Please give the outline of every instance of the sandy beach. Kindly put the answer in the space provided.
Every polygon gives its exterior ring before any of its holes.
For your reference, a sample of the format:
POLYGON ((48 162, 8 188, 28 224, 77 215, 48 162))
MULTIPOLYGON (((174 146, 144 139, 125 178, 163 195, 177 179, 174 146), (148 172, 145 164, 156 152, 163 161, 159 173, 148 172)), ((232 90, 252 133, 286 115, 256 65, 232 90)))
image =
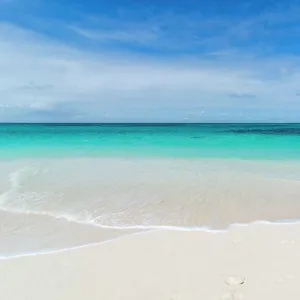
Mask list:
POLYGON ((300 49, 298 41, 300 32, 300 0, 270 1, 125 0, 98 1, 80 0, 29 1, 19 0, 0 0, 0 300, 300 300, 300 49))
POLYGON ((6 161, 0 162, 0 297, 6 300, 173 300, 266 300, 299 299, 300 224, 291 222, 299 219, 299 203, 300 185, 299 162, 272 161, 149 159, 93 158, 41 159, 6 161), (276 223, 252 222, 256 220, 268 220, 276 223))
POLYGON ((245 299, 266 300, 299 299, 300 224, 291 221, 299 220, 299 162, 222 160, 136 159, 73 158, 69 159, 39 159, 2 162, 0 174, 0 299, 11 300, 180 300, 241 300, 245 299), (276 223, 258 222, 254 220, 268 220, 276 223))
POLYGON ((194 231, 172 231, 160 230, 135 234, 97 245, 68 250, 62 252, 0 260, 0 284, 1 298, 8 300, 74 300, 89 299, 168 300, 187 300, 200 299, 211 300, 215 299, 228 300, 250 299, 265 300, 299 299, 300 289, 299 281, 300 275, 299 261, 300 245, 300 224, 257 224, 246 226, 235 226, 224 232, 194 231))

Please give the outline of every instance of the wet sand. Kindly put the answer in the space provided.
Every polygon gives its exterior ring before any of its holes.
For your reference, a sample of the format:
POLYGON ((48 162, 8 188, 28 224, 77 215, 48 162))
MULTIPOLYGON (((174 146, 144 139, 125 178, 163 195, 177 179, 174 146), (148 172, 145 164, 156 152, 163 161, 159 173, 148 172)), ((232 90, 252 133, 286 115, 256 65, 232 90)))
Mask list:
POLYGON ((244 299, 267 300, 298 299, 300 292, 300 224, 250 224, 252 225, 231 227, 228 232, 190 231, 172 231, 160 230, 127 236, 105 243, 56 253, 0 260, 0 287, 2 299, 10 300, 72 300, 93 299, 156 300, 200 300, 239 300, 244 299))
POLYGON ((121 230, 110 228, 104 228, 97 226, 86 224, 82 224, 74 222, 70 222, 61 218, 56 218, 46 215, 26 213, 25 214, 5 212, 0 210, 0 258, 20 256, 26 254, 52 252, 65 249, 75 248, 81 245, 97 244, 124 236, 130 234, 141 231, 136 229, 125 229, 121 230))

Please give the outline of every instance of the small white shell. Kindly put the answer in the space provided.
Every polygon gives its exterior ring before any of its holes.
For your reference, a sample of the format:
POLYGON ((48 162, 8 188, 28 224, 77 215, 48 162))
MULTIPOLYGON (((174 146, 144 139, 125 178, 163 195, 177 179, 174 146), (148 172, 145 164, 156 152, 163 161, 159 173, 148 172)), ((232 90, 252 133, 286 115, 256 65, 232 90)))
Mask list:
POLYGON ((228 277, 225 281, 226 284, 232 286, 236 286, 241 285, 245 283, 245 278, 243 277, 233 276, 229 276, 231 277, 228 277))

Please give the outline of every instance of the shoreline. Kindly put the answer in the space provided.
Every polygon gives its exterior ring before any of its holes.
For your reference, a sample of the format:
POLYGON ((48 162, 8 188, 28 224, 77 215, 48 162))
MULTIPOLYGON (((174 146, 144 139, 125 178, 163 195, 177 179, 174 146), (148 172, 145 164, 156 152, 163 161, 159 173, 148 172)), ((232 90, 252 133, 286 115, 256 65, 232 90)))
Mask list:
POLYGON ((213 234, 206 232, 186 232, 159 230, 130 235, 107 243, 92 245, 56 253, 0 260, 1 275, 0 286, 4 299, 24 300, 53 299, 61 300, 100 299, 165 300, 205 299, 236 300, 249 299, 266 300, 297 299, 300 291, 299 281, 300 271, 296 262, 299 257, 300 245, 300 224, 279 224, 272 226, 265 224, 253 224, 251 225, 232 228, 227 232, 213 234))
POLYGON ((252 224, 294 224, 300 222, 299 214, 300 204, 298 200, 300 191, 300 181, 295 179, 267 177, 277 175, 293 177, 300 175, 298 164, 249 162, 245 163, 220 160, 199 160, 199 164, 192 161, 168 159, 159 160, 89 159, 75 160, 32 160, 27 163, 19 162, 12 163, 8 162, 1 164, 0 207, 1 228, 0 243, 0 257, 6 258, 68 250, 87 245, 101 243, 131 232, 152 231, 217 232, 226 232, 234 227, 252 226, 252 224))
MULTIPOLYGON (((291 227, 299 225, 300 228, 300 219, 298 220, 280 220, 276 221, 258 220, 252 222, 246 223, 234 223, 223 229, 215 229, 204 227, 189 227, 167 226, 143 226, 121 227, 111 227, 107 226, 93 225, 104 231, 113 231, 119 233, 114 237, 109 237, 105 240, 99 241, 67 247, 59 249, 49 250, 42 250, 37 252, 19 253, 21 254, 12 255, 0 256, 0 261, 13 259, 39 256, 63 253, 74 250, 100 246, 107 243, 113 243, 120 239, 124 239, 132 237, 132 236, 158 232, 185 232, 189 233, 194 232, 205 233, 214 235, 223 234, 228 234, 232 231, 255 226, 268 226, 272 227, 281 226, 285 227, 291 226, 291 227), (123 231, 129 231, 129 232, 122 234, 123 231)), ((86 224, 82 224, 78 223, 81 225, 88 225, 86 224)))

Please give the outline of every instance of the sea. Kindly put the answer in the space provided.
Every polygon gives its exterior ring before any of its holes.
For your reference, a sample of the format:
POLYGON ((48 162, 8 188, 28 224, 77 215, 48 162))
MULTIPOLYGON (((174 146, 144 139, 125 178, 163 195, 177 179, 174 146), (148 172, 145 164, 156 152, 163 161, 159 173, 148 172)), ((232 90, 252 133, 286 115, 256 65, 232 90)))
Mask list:
POLYGON ((226 230, 232 226, 245 225, 255 222, 297 222, 300 216, 300 124, 64 124, 46 124, 0 124, 0 258, 56 251, 97 243, 106 242, 132 234, 150 230, 207 230, 214 232, 226 230))

